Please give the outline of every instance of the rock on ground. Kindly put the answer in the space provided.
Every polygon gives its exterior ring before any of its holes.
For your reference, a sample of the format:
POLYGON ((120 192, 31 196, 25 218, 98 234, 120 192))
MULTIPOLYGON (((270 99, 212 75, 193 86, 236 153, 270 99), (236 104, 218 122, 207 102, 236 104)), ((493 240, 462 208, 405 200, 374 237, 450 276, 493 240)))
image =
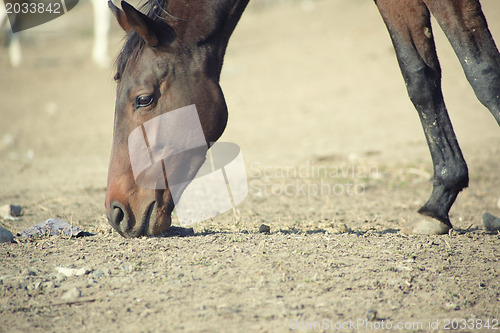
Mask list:
POLYGON ((8 230, 0 226, 0 243, 11 242, 13 241, 14 237, 12 233, 8 230))

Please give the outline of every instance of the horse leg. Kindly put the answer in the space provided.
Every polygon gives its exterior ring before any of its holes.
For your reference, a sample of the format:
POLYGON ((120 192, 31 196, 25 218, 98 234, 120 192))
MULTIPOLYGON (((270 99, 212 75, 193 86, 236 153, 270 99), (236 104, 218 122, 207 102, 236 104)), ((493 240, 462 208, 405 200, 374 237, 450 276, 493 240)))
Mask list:
POLYGON ((4 4, 2 0, 0 0, 0 28, 4 28, 3 27, 8 19, 7 12, 4 4))
POLYGON ((22 54, 19 33, 14 33, 10 30, 9 35, 8 50, 10 62, 12 67, 17 67, 21 64, 22 60, 22 54))
POLYGON ((500 54, 489 30, 479 0, 424 0, 427 6, 440 25, 458 56, 467 78, 480 102, 488 108, 500 126, 500 54))
POLYGON ((93 9, 94 17, 94 41, 93 45, 92 58, 94 62, 99 66, 103 68, 107 67, 110 62, 108 51, 108 39, 110 27, 110 11, 106 0, 92 0, 93 9))
POLYGON ((6 9, 3 2, 0 0, 0 27, 7 26, 7 41, 8 51, 10 63, 12 67, 17 67, 21 64, 22 60, 22 54, 20 41, 18 33, 13 33, 10 26, 6 9))
POLYGON ((437 56, 431 28, 429 10, 421 0, 376 0, 377 5, 391 37, 396 52, 397 58, 407 89, 409 96, 419 115, 430 151, 433 163, 434 170, 433 191, 426 204, 417 211, 422 215, 433 219, 419 219, 412 222, 402 230, 407 233, 418 234, 440 234, 447 233, 452 226, 448 214, 459 192, 468 185, 468 169, 455 135, 444 101, 441 88, 441 71, 437 56))

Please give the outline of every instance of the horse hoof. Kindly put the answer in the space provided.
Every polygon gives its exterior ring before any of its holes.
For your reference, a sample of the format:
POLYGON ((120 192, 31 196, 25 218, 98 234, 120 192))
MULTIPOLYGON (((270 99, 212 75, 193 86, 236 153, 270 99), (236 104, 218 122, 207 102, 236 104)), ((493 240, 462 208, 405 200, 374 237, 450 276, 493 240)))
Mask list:
POLYGON ((439 235, 448 234, 451 227, 437 220, 421 216, 419 216, 413 221, 412 221, 403 227, 401 231, 405 234, 410 235, 439 235))

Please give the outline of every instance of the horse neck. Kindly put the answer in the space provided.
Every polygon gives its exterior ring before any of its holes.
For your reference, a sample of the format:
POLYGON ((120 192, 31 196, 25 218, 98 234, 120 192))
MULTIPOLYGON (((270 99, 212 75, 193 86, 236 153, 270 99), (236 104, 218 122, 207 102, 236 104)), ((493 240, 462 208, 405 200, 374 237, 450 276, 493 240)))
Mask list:
POLYGON ((166 18, 174 29, 183 42, 189 45, 195 45, 201 57, 205 58, 206 67, 205 70, 209 76, 213 77, 218 81, 220 76, 223 60, 229 39, 233 32, 247 5, 250 0, 221 0, 217 1, 211 0, 169 0, 165 6, 166 11, 170 14, 166 18))

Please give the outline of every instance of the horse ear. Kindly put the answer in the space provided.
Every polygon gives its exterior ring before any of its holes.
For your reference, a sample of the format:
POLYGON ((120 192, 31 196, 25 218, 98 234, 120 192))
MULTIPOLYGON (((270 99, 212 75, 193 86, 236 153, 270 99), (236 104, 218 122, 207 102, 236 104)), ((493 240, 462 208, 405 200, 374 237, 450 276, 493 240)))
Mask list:
POLYGON ((158 38, 156 34, 156 26, 153 20, 144 14, 137 10, 131 5, 124 1, 121 1, 121 5, 126 17, 128 22, 134 31, 144 38, 144 39, 149 46, 153 47, 158 45, 158 38))
POLYGON ((117 21, 124 31, 128 33, 132 28, 127 19, 125 14, 122 10, 115 6, 113 2, 110 0, 108 2, 108 7, 110 8, 117 20, 117 21))
POLYGON ((128 33, 132 29, 143 38, 149 46, 153 47, 158 45, 158 38, 156 34, 156 26, 154 21, 150 18, 144 14, 137 10, 131 5, 124 1, 121 1, 121 6, 123 10, 121 10, 114 5, 111 1, 108 1, 108 4, 115 16, 120 26, 128 33))

